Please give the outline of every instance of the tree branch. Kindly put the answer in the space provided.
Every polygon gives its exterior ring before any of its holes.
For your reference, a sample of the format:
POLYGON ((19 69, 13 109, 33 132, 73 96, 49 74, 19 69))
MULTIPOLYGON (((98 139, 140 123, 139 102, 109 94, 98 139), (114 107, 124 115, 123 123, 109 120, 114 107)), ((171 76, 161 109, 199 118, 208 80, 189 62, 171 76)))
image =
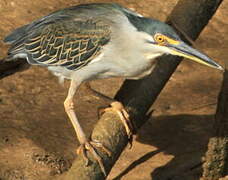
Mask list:
POLYGON ((26 59, 17 59, 13 61, 8 61, 0 60, 0 79, 4 78, 10 75, 13 75, 14 73, 22 71, 29 68, 31 66, 27 63, 26 59))
POLYGON ((209 141, 208 146, 208 150, 206 154, 206 161, 203 166, 203 176, 202 180, 204 179, 207 180, 217 180, 222 177, 228 175, 228 62, 225 62, 226 68, 224 75, 223 83, 220 94, 219 94, 217 110, 215 118, 215 120, 213 136, 209 141))
MULTIPOLYGON (((180 62, 181 59, 173 56, 168 56, 160 59, 159 62, 150 76, 142 80, 136 81, 131 81, 129 80, 125 81, 123 85, 117 94, 115 99, 122 101, 128 109, 136 127, 138 128, 144 124, 147 118, 146 113, 153 103, 180 62)), ((169 23, 175 22, 190 38, 195 39, 207 24, 222 1, 223 0, 197 0, 199 1, 191 0, 180 0, 172 12, 168 19, 169 23)), ((118 115, 106 112, 100 119, 93 130, 91 138, 97 140, 102 143, 112 151, 112 157, 108 157, 105 153, 100 153, 104 163, 107 172, 109 172, 113 166, 128 142, 125 130, 118 115)), ((100 180, 105 179, 101 171, 97 162, 96 163, 90 155, 89 158, 92 159, 92 163, 86 168, 84 160, 79 155, 73 163, 71 169, 60 179, 71 180, 100 180)))

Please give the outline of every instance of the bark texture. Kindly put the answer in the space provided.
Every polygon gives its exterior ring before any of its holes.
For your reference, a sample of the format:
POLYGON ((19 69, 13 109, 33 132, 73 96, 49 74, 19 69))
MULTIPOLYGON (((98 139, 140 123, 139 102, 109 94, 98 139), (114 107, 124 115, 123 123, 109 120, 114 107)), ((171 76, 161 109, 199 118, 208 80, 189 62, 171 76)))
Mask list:
MULTIPOLYGON (((143 125, 147 118, 146 114, 153 103, 180 62, 181 59, 173 56, 168 56, 160 59, 155 69, 150 76, 142 80, 136 81, 125 81, 123 85, 117 94, 115 99, 122 101, 129 111, 136 127, 138 128, 143 125)), ((180 0, 179 2, 170 15, 167 22, 171 24, 173 22, 187 34, 187 35, 195 40, 211 18, 222 1, 223 0, 180 0)), ((97 123, 93 132, 92 133, 91 138, 99 141, 112 151, 112 157, 108 157, 104 152, 100 152, 104 164, 108 174, 127 144, 127 137, 123 126, 119 117, 115 114, 109 113, 105 113, 97 123)), ((95 162, 90 156, 91 161, 90 165, 86 167, 82 157, 78 156, 72 165, 71 169, 62 176, 61 179, 68 180, 101 180, 105 178, 101 171, 97 162, 95 162)))

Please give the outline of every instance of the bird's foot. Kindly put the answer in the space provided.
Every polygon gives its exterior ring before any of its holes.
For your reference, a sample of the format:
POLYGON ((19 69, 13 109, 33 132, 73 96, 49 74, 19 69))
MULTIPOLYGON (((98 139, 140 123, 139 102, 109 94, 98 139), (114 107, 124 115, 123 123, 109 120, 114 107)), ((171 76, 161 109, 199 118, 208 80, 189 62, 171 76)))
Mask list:
POLYGON ((124 107, 122 103, 117 101, 115 101, 111 103, 111 107, 100 109, 99 114, 103 114, 105 112, 109 111, 116 112, 119 116, 126 130, 127 135, 129 140, 130 148, 132 145, 133 130, 134 130, 132 122, 130 121, 130 117, 128 112, 127 111, 124 107))
POLYGON ((110 150, 109 150, 104 146, 100 143, 99 142, 91 141, 85 141, 85 142, 81 144, 77 150, 77 154, 82 154, 83 158, 85 161, 86 162, 85 165, 88 166, 89 162, 89 161, 86 151, 89 151, 97 162, 98 162, 101 169, 105 176, 107 176, 104 165, 103 164, 102 159, 96 151, 95 147, 98 148, 102 149, 106 154, 110 157, 112 153, 111 152, 110 150))

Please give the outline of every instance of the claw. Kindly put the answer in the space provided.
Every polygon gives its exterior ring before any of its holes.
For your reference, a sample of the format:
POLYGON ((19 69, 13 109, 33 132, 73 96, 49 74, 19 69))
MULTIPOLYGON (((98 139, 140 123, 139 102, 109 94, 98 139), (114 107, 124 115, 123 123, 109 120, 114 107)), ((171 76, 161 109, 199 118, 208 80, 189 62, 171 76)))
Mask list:
POLYGON ((88 141, 83 144, 81 144, 77 150, 77 154, 81 154, 82 153, 83 158, 85 161, 86 162, 85 165, 88 166, 89 162, 89 161, 86 151, 89 151, 92 155, 94 158, 98 163, 101 169, 101 170, 105 176, 107 176, 104 165, 103 164, 102 159, 98 154, 96 151, 95 147, 100 148, 106 153, 107 153, 109 157, 110 157, 112 153, 111 152, 111 151, 100 143, 98 142, 92 141, 88 141))
POLYGON ((111 103, 111 107, 107 108, 104 109, 103 112, 111 111, 115 111, 119 116, 126 130, 127 135, 129 140, 130 148, 132 147, 132 143, 133 129, 134 129, 132 124, 130 120, 130 117, 128 113, 125 109, 123 105, 122 104, 122 103, 116 101, 111 103))
POLYGON ((117 112, 121 119, 122 123, 123 123, 126 130, 126 132, 128 136, 130 147, 131 149, 132 145, 132 140, 133 132, 134 128, 130 120, 128 112, 125 109, 121 102, 116 101, 113 99, 104 95, 97 91, 91 88, 90 84, 88 83, 86 83, 86 85, 87 89, 95 95, 101 98, 109 101, 110 103, 111 101, 111 107, 107 108, 102 108, 102 107, 98 109, 98 118, 105 112, 109 111, 113 111, 117 112))
POLYGON ((76 151, 77 154, 79 154, 77 155, 82 154, 82 156, 85 162, 85 166, 86 168, 89 164, 89 160, 88 157, 86 153, 86 150, 84 145, 80 145, 76 151))
POLYGON ((105 113, 105 109, 108 107, 98 107, 97 112, 97 116, 99 120, 104 113, 105 113))
POLYGON ((111 157, 112 153, 109 149, 105 147, 102 143, 94 141, 89 142, 94 146, 95 146, 102 149, 106 154, 108 154, 109 157, 111 157))

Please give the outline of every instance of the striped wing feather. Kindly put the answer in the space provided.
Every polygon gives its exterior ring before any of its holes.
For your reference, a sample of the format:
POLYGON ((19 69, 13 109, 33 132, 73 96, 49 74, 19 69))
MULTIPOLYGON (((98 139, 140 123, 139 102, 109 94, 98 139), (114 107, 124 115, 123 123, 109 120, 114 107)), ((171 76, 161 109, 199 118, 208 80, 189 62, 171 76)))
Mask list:
POLYGON ((63 66, 70 70, 75 70, 84 66, 90 62, 93 59, 100 54, 102 46, 108 43, 110 39, 110 30, 109 26, 98 20, 96 21, 94 20, 78 21, 70 19, 44 25, 33 31, 27 37, 23 42, 23 44, 19 44, 11 50, 11 52, 15 51, 16 52, 22 48, 24 49, 30 59, 35 63, 50 66, 63 66))

